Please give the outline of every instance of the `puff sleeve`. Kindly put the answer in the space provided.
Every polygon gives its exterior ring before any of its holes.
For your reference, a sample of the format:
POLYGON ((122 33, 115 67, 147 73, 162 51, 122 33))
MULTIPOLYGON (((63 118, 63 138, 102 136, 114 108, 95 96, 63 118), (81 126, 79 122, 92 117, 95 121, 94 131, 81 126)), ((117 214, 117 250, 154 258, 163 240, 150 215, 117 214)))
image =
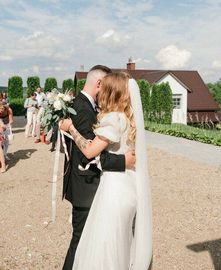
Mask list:
POLYGON ((110 112, 112 113, 108 113, 105 115, 103 117, 100 121, 99 127, 97 127, 94 131, 95 135, 103 137, 107 139, 113 143, 117 143, 120 142, 121 134, 122 136, 122 131, 126 128, 127 122, 126 118, 124 114, 119 112, 110 112))

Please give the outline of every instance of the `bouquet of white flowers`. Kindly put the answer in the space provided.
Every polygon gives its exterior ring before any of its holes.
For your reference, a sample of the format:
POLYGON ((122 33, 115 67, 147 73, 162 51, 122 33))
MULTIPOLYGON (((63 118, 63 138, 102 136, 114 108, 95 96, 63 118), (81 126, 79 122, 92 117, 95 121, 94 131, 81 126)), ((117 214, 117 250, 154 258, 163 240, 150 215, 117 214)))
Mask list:
POLYGON ((71 107, 74 97, 70 95, 71 94, 67 91, 66 93, 60 93, 57 89, 53 89, 52 91, 47 94, 47 98, 48 104, 47 108, 45 110, 42 122, 42 124, 44 127, 46 133, 59 123, 60 120, 63 119, 70 117, 71 114, 76 116, 76 111, 71 107))
MULTIPOLYGON (((76 111, 71 107, 74 97, 70 95, 68 91, 64 94, 59 92, 57 89, 53 89, 52 91, 47 94, 47 107, 45 110, 44 115, 42 120, 42 124, 44 127, 46 133, 54 127, 54 126, 59 125, 59 121, 66 118, 70 117, 70 115, 76 115, 76 111)), ((54 164, 52 184, 52 221, 55 222, 56 210, 56 193, 58 173, 59 164, 60 144, 60 134, 61 136, 62 142, 66 156, 69 159, 66 145, 64 137, 64 132, 58 130, 57 142, 55 155, 54 164)))

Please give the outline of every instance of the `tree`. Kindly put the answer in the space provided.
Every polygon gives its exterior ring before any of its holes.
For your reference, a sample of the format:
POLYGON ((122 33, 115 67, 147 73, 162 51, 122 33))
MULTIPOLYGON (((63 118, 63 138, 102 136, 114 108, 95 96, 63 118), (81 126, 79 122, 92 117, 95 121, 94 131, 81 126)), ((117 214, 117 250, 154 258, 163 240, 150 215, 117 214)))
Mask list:
POLYGON ((172 96, 172 92, 170 87, 168 83, 162 83, 158 85, 156 85, 156 84, 152 86, 152 89, 150 99, 150 120, 154 122, 166 124, 171 124, 172 118, 173 107, 172 96))
POLYGON ((74 81, 70 78, 65 80, 64 79, 62 86, 62 91, 64 92, 68 90, 74 90, 74 81))
POLYGON ((36 91, 36 88, 40 86, 40 78, 36 76, 31 76, 33 77, 28 77, 27 82, 27 95, 29 96, 36 91))
POLYGON ((154 122, 158 122, 158 112, 157 114, 158 110, 158 87, 155 83, 155 85, 153 85, 151 89, 150 102, 150 120, 154 122))
POLYGON ((150 107, 150 86, 148 82, 144 80, 138 80, 137 82, 140 89, 141 98, 143 111, 145 121, 146 119, 147 121, 149 117, 150 107))
POLYGON ((160 91, 161 109, 161 117, 160 122, 164 124, 171 124, 172 120, 173 106, 172 95, 172 91, 168 82, 166 83, 161 83, 159 86, 160 91))
POLYGON ((76 90, 76 94, 78 95, 79 94, 81 90, 83 90, 86 80, 87 79, 82 79, 77 81, 76 90))
POLYGON ((221 80, 220 78, 218 82, 217 80, 217 82, 213 84, 211 83, 207 84, 207 86, 214 99, 219 105, 220 109, 221 107, 221 80))
POLYGON ((51 77, 50 77, 46 79, 44 88, 44 92, 49 92, 55 88, 57 89, 58 88, 57 85, 57 80, 55 78, 51 77))
POLYGON ((8 84, 8 94, 10 98, 23 98, 23 82, 21 77, 19 76, 14 76, 10 78, 9 77, 8 84))

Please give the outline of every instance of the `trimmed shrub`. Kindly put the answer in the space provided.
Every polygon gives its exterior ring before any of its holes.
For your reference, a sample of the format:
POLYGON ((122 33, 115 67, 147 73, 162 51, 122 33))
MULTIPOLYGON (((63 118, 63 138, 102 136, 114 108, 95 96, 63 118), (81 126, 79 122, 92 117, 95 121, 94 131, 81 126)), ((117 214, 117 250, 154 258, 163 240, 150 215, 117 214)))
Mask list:
POLYGON ((160 88, 156 85, 153 85, 151 89, 150 102, 150 117, 149 117, 151 121, 155 122, 159 122, 159 93, 158 88, 160 88))
POLYGON ((63 81, 62 88, 63 93, 68 90, 74 90, 74 81, 71 79, 67 79, 63 81))
POLYGON ((36 88, 40 86, 40 78, 36 76, 31 76, 33 77, 28 77, 27 82, 27 96, 29 96, 36 91, 36 88))
POLYGON ((87 79, 82 79, 77 81, 76 90, 76 95, 78 95, 79 94, 81 90, 83 90, 86 80, 87 79))
POLYGON ((57 84, 57 80, 55 78, 51 77, 46 79, 44 88, 44 92, 49 92, 55 88, 57 89, 58 88, 57 84))
POLYGON ((14 117, 15 116, 21 116, 25 115, 25 111, 26 111, 24 107, 24 99, 22 98, 14 98, 10 100, 10 108, 12 109, 14 117))
POLYGON ((145 121, 146 119, 147 121, 149 117, 150 107, 150 86, 148 82, 144 80, 138 80, 137 82, 140 89, 141 98, 143 111, 145 121))
POLYGON ((14 76, 10 78, 9 77, 8 84, 8 96, 11 98, 23 98, 23 82, 21 77, 19 76, 14 76))
POLYGON ((150 99, 150 111, 149 116, 150 114, 149 120, 157 123, 161 123, 170 124, 172 120, 173 107, 172 96, 172 91, 168 83, 162 83, 158 85, 153 85, 152 88, 150 99))
POLYGON ((164 124, 171 124, 172 120, 173 106, 172 95, 172 91, 169 85, 169 83, 163 83, 159 85, 160 92, 160 96, 161 116, 160 122, 164 124))
POLYGON ((220 109, 221 107, 221 79, 218 80, 220 81, 216 81, 218 82, 212 84, 212 83, 207 84, 207 86, 214 99, 219 105, 220 109))

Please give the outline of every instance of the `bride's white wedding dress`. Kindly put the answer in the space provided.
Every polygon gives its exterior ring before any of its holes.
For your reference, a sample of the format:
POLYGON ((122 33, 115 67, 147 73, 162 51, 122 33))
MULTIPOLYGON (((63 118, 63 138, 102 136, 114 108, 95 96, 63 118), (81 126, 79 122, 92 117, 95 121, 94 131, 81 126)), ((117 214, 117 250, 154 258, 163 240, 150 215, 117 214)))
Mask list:
MULTIPOLYGON (((130 270, 130 255, 132 239, 132 225, 136 210, 136 197, 135 174, 134 170, 127 170, 124 172, 103 172, 101 176, 100 183, 93 202, 77 249, 73 269, 76 270, 130 270)), ((112 142, 107 149, 110 152, 117 154, 125 154, 130 148, 127 144, 127 140, 129 128, 129 124, 126 117, 123 113, 113 112, 104 116, 101 120, 100 127, 95 130, 95 134, 106 138, 112 142)))
MULTIPOLYGON (((135 80, 130 79, 128 85, 136 127, 136 139, 135 143, 136 163, 136 171, 130 170, 123 172, 109 172, 103 171, 101 176, 100 183, 90 210, 76 253, 72 270, 146 270, 150 264, 152 253, 152 223, 151 202, 150 187, 147 164, 147 150, 142 107, 139 88, 135 80), (135 228, 133 234, 132 225, 136 213, 136 219, 135 228)), ((112 143, 108 146, 107 150, 116 154, 125 154, 130 147, 127 143, 129 128, 129 123, 124 113, 116 112, 112 112, 105 115, 101 120, 99 127, 95 130, 95 134, 109 139, 112 143)))

